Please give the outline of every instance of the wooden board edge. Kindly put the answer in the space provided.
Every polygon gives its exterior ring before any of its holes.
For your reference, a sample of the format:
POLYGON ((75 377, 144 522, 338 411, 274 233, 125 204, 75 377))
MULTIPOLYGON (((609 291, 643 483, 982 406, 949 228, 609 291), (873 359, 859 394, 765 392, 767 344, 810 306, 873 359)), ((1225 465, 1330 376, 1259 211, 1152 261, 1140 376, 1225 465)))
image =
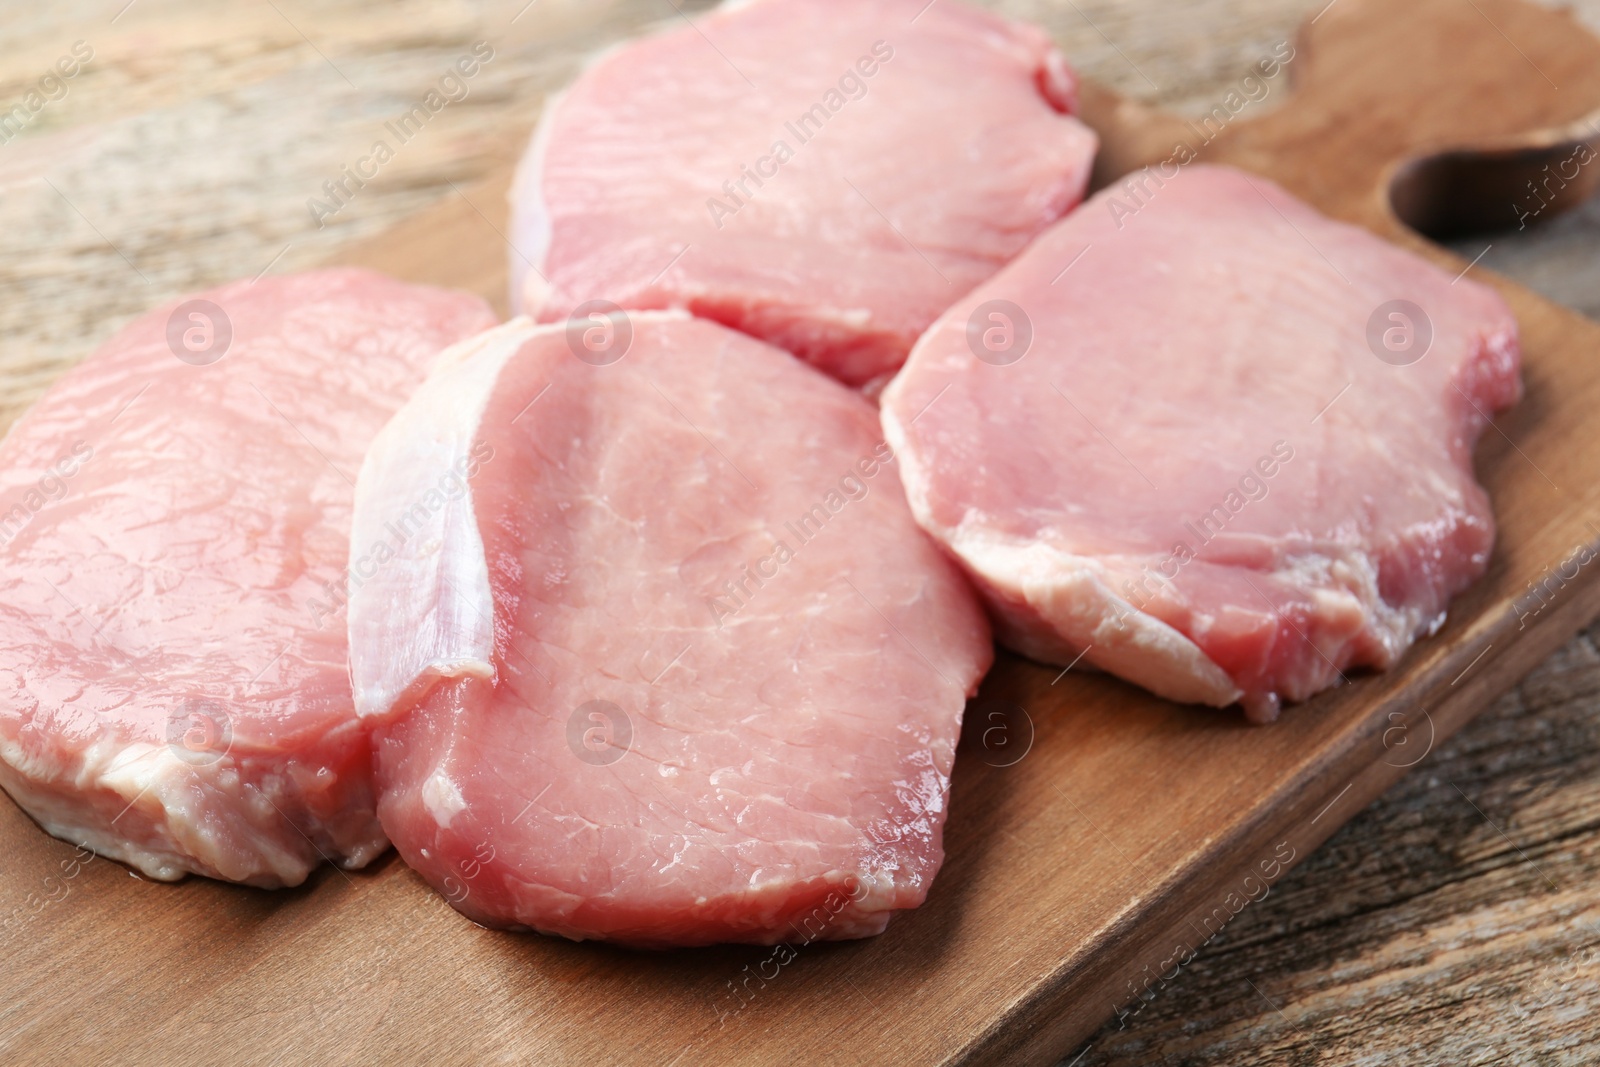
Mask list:
MULTIPOLYGON (((1153 906, 1125 911, 1103 945, 1084 966, 1064 968, 1031 993, 1012 1002, 964 1047, 942 1061, 944 1067, 1002 1067, 1019 1064, 1053 1067, 1133 1000, 1113 995, 1126 984, 1117 981, 1125 972, 1136 974, 1170 959, 1177 942, 1197 948, 1190 924, 1194 916, 1211 912, 1263 856, 1272 856, 1274 842, 1287 839, 1296 851, 1291 870, 1426 757, 1397 763, 1386 737, 1398 722, 1409 731, 1416 723, 1404 695, 1389 691, 1318 760, 1319 768, 1299 780, 1310 788, 1285 786, 1262 797, 1233 835, 1189 868, 1175 870, 1143 895, 1153 906)), ((1600 574, 1582 570, 1562 591, 1568 595, 1537 625, 1518 630, 1505 615, 1488 629, 1505 649, 1497 656, 1484 655, 1472 680, 1458 689, 1443 655, 1430 668, 1423 709, 1431 728, 1428 752, 1441 745, 1600 615, 1600 574)), ((1599 537, 1584 546, 1600 557, 1599 537)))

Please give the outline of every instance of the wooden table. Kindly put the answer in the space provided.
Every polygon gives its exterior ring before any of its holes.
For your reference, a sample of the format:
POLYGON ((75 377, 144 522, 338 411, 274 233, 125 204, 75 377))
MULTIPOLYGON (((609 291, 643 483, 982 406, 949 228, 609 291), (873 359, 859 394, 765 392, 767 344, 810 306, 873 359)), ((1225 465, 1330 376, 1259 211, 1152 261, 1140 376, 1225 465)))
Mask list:
MULTIPOLYGON (((667 0, 550 0, 459 3, 283 0, 222 6, 187 0, 77 1, 8 9, 0 26, 0 110, 22 99, 79 40, 94 55, 0 152, 0 357, 30 369, 23 387, 0 397, 0 419, 8 422, 61 371, 135 314, 173 295, 242 275, 299 269, 322 261, 444 198, 469 198, 475 179, 517 152, 545 93, 567 79, 585 54, 625 29, 676 16, 667 0), (316 221, 307 202, 366 149, 381 119, 430 87, 456 56, 482 38, 496 49, 463 103, 452 105, 333 216, 316 221)), ((1416 770, 1241 916, 1146 1007, 1106 1026, 1072 1064, 1378 1063, 1586 1063, 1600 1040, 1600 907, 1591 888, 1600 865, 1600 726, 1590 713, 1600 691, 1599 628, 1579 637, 1416 770)), ((993 6, 1047 24, 1083 73, 1126 94, 1194 115, 1206 111, 1250 66, 1327 0, 1005 0, 993 6)), ((1491 235, 1456 248, 1470 259, 1491 244, 1481 263, 1600 318, 1600 203, 1521 234, 1491 235)), ((1600 30, 1600 0, 1578 6, 1600 30)))

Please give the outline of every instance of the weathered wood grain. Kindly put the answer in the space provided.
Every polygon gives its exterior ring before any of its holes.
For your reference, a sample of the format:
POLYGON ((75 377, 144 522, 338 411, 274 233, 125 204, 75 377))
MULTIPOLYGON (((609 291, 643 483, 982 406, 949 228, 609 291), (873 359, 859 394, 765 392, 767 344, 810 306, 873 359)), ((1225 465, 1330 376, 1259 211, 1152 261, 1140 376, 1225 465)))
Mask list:
POLYGON ((1153 993, 1138 1013, 1110 1023, 1093 1039, 1079 1067, 1151 1063, 1182 1065, 1285 1063, 1579 1064, 1593 1062, 1600 1035, 1600 904, 1594 890, 1600 859, 1600 661, 1593 629, 1567 645, 1463 733, 1428 756, 1416 769, 1241 916, 1177 980, 1153 993))
MULTIPOLYGON (((589 50, 654 20, 678 17, 665 1, 462 4, 284 3, 217 8, 182 0, 142 0, 124 12, 119 0, 18 8, 0 16, 0 108, 19 98, 76 39, 92 43, 97 56, 24 134, 0 148, 0 363, 7 368, 0 423, 8 423, 58 372, 132 315, 175 293, 261 270, 290 270, 337 256, 427 208, 451 217, 450 232, 506 256, 476 182, 503 169, 533 121, 544 93, 564 81, 589 50), (497 48, 467 101, 448 110, 321 229, 305 204, 474 39, 497 48)), ((1600 924, 1591 887, 1600 858, 1600 740, 1591 715, 1600 674, 1592 638, 1579 638, 1387 795, 1236 919, 1138 1013, 1106 1025, 1079 1063, 1586 1062, 1600 996, 1600 924)), ((104 861, 80 862, 6 805, 0 815, 10 872, 40 882, 4 944, 11 973, 46 974, 62 996, 8 996, 0 1006, 0 1047, 21 1060, 33 1049, 58 1062, 356 1062, 418 1059, 404 1035, 425 1030, 436 1062, 465 1062, 521 1045, 557 1058, 610 1062, 636 1053, 618 1019, 583 991, 683 980, 662 961, 557 945, 550 972, 526 987, 512 979, 533 962, 512 940, 470 929, 394 861, 361 876, 325 871, 310 888, 276 896, 205 885, 126 887, 126 873, 104 861), (162 914, 161 960, 107 960, 103 927, 162 914), (565 983, 564 1005, 589 1021, 589 1040, 539 1043, 538 983, 565 983), (402 920, 405 936, 374 946, 367 922, 402 920), (499 978, 471 966, 487 954, 503 961, 499 978)), ((1194 3, 1017 1, 995 5, 1048 24, 1086 74, 1126 95, 1193 115, 1205 112, 1254 62, 1324 5, 1293 0, 1194 3)), ((1462 243, 1466 258, 1494 243, 1482 261, 1592 314, 1600 311, 1600 211, 1592 209, 1531 232, 1462 243)), ((846 1048, 892 1025, 869 995, 917 998, 915 974, 885 985, 872 979, 902 954, 890 947, 843 968, 831 948, 770 991, 767 1000, 814 999, 820 1034, 846 1048)), ((1078 799, 953 831, 994 840, 945 872, 939 890, 981 911, 982 874, 1044 848, 1107 851, 1078 799)), ((957 803, 1004 803, 1027 788, 993 773, 957 784, 957 803)), ((1131 901, 1155 889, 1138 855, 1107 891, 1131 901)), ((913 935, 961 945, 958 918, 924 917, 913 935)), ((737 973, 750 959, 728 949, 696 959, 709 975, 737 973)), ((715 980, 681 1000, 683 1016, 707 1014, 715 980)), ((1133 758, 1126 767, 1153 791, 1172 786, 1133 758)), ((493 267, 457 284, 491 284, 493 267)), ((674 1052, 696 1063, 704 1045, 674 1052)))

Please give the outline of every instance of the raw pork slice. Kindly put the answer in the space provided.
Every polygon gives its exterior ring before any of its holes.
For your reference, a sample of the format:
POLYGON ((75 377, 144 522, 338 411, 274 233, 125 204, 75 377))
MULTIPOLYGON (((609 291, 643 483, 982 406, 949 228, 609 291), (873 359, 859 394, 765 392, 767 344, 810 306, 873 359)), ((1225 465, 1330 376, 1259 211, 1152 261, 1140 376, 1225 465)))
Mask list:
POLYGON ((1091 663, 1177 701, 1243 706, 1253 719, 1271 721, 1283 700, 1304 700, 1358 666, 1388 668, 1417 636, 1440 626, 1449 600, 1484 571, 1493 540, 1492 510, 1472 474, 1472 446, 1491 413, 1514 402, 1520 391, 1517 329, 1506 304, 1490 289, 1449 275, 1355 227, 1327 220, 1265 180, 1227 168, 1197 166, 1102 193, 1046 234, 1010 267, 948 311, 920 342, 884 398, 882 417, 918 520, 961 559, 987 595, 1003 641, 1031 657, 1056 664, 1091 663))
POLYGON ((367 272, 333 270, 232 284, 138 318, 57 383, 0 444, 0 785, 49 832, 167 880, 192 872, 265 887, 297 884, 324 858, 360 867, 387 847, 373 808, 368 730, 353 715, 342 592, 354 479, 367 443, 422 378, 437 352, 495 321, 476 297, 404 285, 367 272))
POLYGON ((1043 31, 947 0, 756 0, 676 22, 674 29, 608 52, 550 105, 519 171, 514 194, 513 303, 544 321, 557 321, 595 299, 631 308, 682 308, 777 344, 852 385, 884 378, 900 365, 916 338, 947 306, 1020 252, 1035 235, 1082 200, 1097 140, 1075 117, 1077 78, 1043 31))
POLYGON ((941 862, 947 786, 964 703, 993 658, 988 626, 971 587, 912 519, 870 404, 767 344, 676 312, 644 312, 588 337, 521 319, 459 347, 374 443, 358 482, 355 544, 368 546, 374 567, 355 561, 350 624, 358 712, 387 722, 378 735, 379 818, 405 859, 467 916, 483 924, 646 946, 852 938, 881 932, 894 910, 920 905, 941 862))

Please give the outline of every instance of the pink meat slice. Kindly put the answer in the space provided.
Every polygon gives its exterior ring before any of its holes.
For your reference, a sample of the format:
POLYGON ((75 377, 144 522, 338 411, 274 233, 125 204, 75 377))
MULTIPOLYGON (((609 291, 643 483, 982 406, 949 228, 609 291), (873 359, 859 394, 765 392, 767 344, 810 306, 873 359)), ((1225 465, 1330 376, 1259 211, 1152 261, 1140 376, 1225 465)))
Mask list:
POLYGON ((893 911, 920 904, 941 862, 947 787, 964 704, 993 658, 987 621, 966 580, 912 520, 872 407, 846 388, 750 337, 674 312, 643 312, 619 328, 621 360, 597 364, 565 329, 518 320, 459 347, 376 441, 359 478, 351 609, 352 663, 359 712, 385 722, 378 735, 379 818, 405 859, 469 918, 486 925, 645 946, 851 938, 881 932, 893 911))
POLYGON ((1272 720, 1284 700, 1303 700, 1357 667, 1387 668, 1420 636, 1441 625, 1449 600, 1484 571, 1495 535, 1490 504, 1472 474, 1472 447, 1491 414, 1520 396, 1518 329, 1505 303, 1489 288, 1451 276, 1355 227, 1328 220, 1265 180, 1225 167, 1194 166, 1133 192, 1114 186, 1049 231, 1010 267, 950 309, 924 337, 884 396, 882 419, 920 524, 958 556, 986 594, 1003 643, 1046 663, 1090 663, 1175 700, 1225 706, 1238 701, 1255 720, 1272 720))
POLYGON ((1075 117, 1077 78, 1042 30, 946 0, 755 0, 675 21, 672 29, 604 54, 549 106, 520 169, 514 192, 513 303, 543 321, 557 321, 597 299, 632 308, 682 308, 781 346, 851 385, 871 384, 896 370, 918 336, 946 307, 1019 253, 1035 235, 1082 200, 1097 140, 1075 117))
POLYGON ((367 444, 422 378, 438 351, 495 321, 482 301, 349 269, 230 284, 138 318, 60 380, 0 443, 0 785, 49 832, 166 880, 193 873, 266 887, 298 884, 324 859, 360 867, 387 847, 374 811, 369 732, 353 713, 341 595, 355 476, 367 444))

